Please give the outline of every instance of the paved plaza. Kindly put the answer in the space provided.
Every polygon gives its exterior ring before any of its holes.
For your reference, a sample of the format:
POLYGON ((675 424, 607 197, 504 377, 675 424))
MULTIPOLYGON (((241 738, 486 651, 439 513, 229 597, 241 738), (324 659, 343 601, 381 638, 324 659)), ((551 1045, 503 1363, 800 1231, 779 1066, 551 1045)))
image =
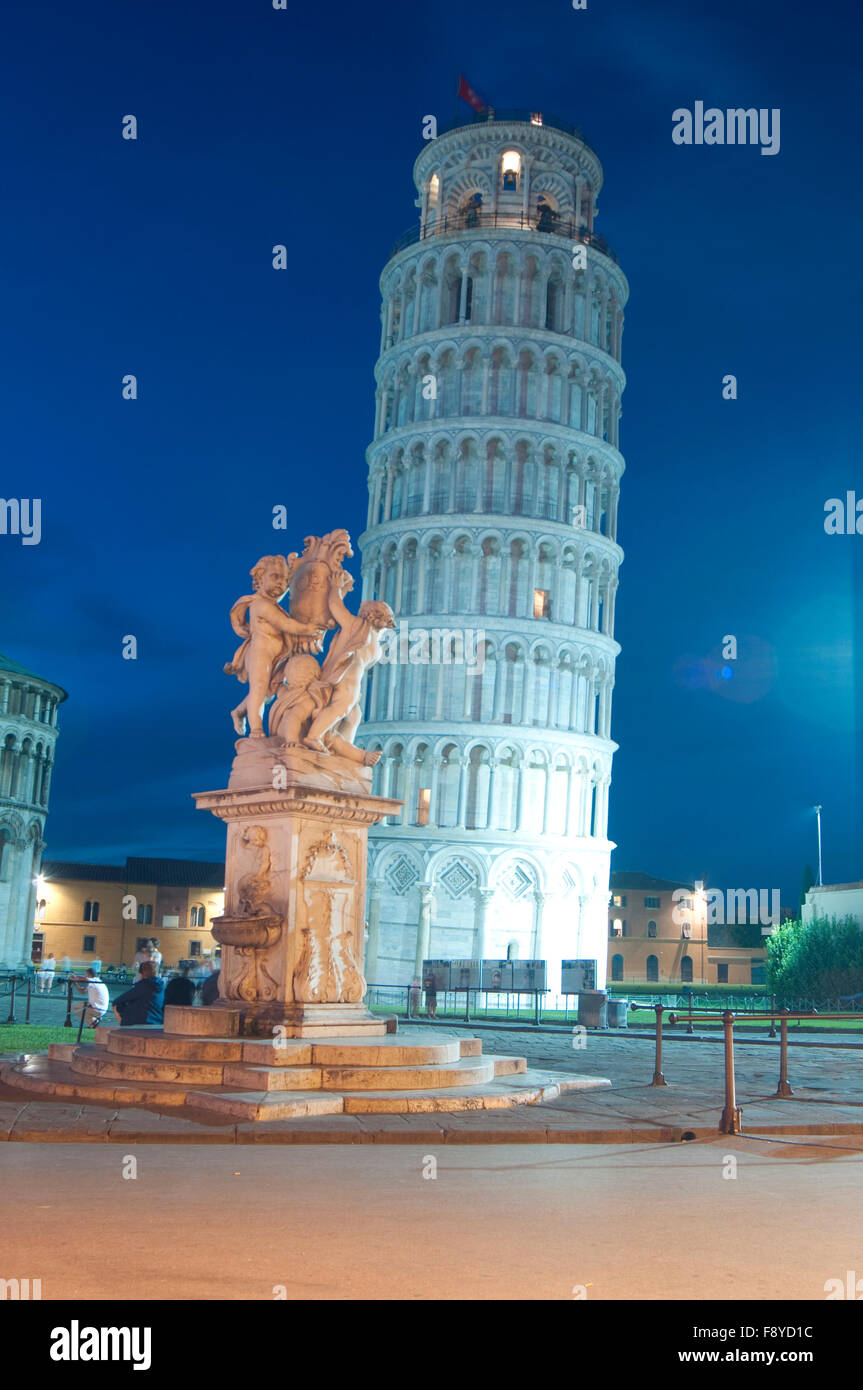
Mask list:
POLYGON ((43 1299, 300 1300, 574 1300, 573 1317, 591 1317, 581 1301, 744 1299, 825 1300, 825 1281, 863 1269, 859 1232, 863 1210, 860 1157, 840 1140, 767 1142, 728 1138, 685 1145, 441 1147, 423 1144, 394 1148, 219 1148, 9 1144, 0 1151, 5 1199, 4 1270, 42 1279, 43 1299), (137 1177, 123 1178, 129 1154, 136 1157, 137 1177), (101 1238, 85 1238, 97 1211, 101 1238), (736 1158, 736 1178, 728 1178, 729 1158, 736 1158), (218 1213, 218 1238, 209 1238, 218 1213), (154 1222, 162 1235, 154 1246, 154 1222))
MULTIPOLYGON (((663 1057, 664 1087, 653 1087, 654 1045, 652 1038, 594 1032, 583 1036, 584 1047, 573 1047, 573 1034, 510 1029, 457 1029, 441 1026, 441 1037, 480 1035, 485 1054, 525 1055, 529 1068, 609 1078, 610 1089, 564 1094, 546 1103, 509 1110, 375 1115, 334 1115, 258 1123, 216 1123, 213 1116, 159 1113, 153 1109, 33 1099, 7 1086, 0 1086, 0 1141, 177 1142, 202 1144, 419 1143, 662 1143, 715 1137, 724 1103, 723 1047, 718 1040, 687 1039, 679 1033, 665 1043, 663 1057)), ((845 1135, 863 1146, 863 1046, 825 1034, 831 1045, 824 1046, 811 1036, 789 1047, 789 1078, 795 1095, 778 1100, 779 1046, 764 1037, 736 1044, 737 1103, 742 1109, 743 1131, 750 1135, 845 1135)), ((408 1041, 412 1025, 404 1025, 399 1032, 408 1041)))

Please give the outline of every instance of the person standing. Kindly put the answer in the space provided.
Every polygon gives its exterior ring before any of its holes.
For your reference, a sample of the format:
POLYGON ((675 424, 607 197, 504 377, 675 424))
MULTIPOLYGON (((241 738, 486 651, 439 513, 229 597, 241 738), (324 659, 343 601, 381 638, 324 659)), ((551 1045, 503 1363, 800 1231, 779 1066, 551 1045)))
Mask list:
POLYGON ((114 1001, 114 1013, 121 1026, 138 1026, 150 1024, 163 1025, 165 982, 156 976, 153 961, 143 960, 140 967, 140 977, 133 986, 114 1001))
POLYGON ((54 982, 57 963, 53 953, 49 953, 47 959, 40 963, 36 976, 40 994, 50 993, 54 982))
POLYGON ((436 980, 434 974, 429 974, 426 979, 424 985, 426 996, 426 1011, 429 1018, 436 1018, 437 998, 436 980))
POLYGON ((151 939, 150 944, 150 958, 156 969, 156 974, 160 975, 162 960, 162 955, 159 949, 159 941, 156 939, 151 939))
POLYGON ((141 979, 141 967, 145 961, 150 961, 151 957, 151 943, 146 940, 140 948, 136 951, 134 958, 134 963, 137 979, 141 979))

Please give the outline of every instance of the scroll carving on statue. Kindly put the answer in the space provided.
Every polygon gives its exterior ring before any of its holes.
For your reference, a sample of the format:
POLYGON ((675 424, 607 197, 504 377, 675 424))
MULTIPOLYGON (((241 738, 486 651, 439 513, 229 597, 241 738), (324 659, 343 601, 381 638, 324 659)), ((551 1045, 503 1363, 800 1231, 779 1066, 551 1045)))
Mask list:
MULTIPOLYGON (((239 877, 237 885, 237 910, 240 916, 249 918, 279 916, 279 909, 273 904, 272 863, 267 830, 261 826, 250 826, 243 833, 241 843, 244 848, 248 870, 239 877)), ((231 949, 225 987, 226 996, 252 1002, 256 999, 272 999, 277 994, 277 984, 266 968, 266 952, 257 947, 237 946, 231 949)))
POLYGON ((325 965, 328 955, 328 942, 333 903, 332 889, 317 886, 313 889, 306 888, 304 894, 306 910, 306 920, 302 933, 302 947, 298 964, 294 976, 294 996, 297 1001, 308 1003, 322 1003, 327 1001, 327 979, 328 971, 325 965))
POLYGON ((332 997, 339 1002, 361 1002, 365 993, 365 981, 358 968, 353 952, 354 931, 350 911, 350 896, 343 892, 337 909, 332 916, 330 934, 330 953, 328 982, 333 991, 332 997))

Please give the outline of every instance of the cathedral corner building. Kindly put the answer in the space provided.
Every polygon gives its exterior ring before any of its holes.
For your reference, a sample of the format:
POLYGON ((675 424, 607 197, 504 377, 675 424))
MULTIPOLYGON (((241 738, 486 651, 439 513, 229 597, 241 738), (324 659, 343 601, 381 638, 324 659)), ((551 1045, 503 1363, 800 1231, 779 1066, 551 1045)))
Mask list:
POLYGON ((619 488, 624 466, 617 436, 624 376, 619 360, 627 280, 593 223, 603 174, 596 155, 572 127, 527 111, 488 114, 430 139, 415 162, 420 223, 397 242, 381 276, 382 328, 374 438, 369 448, 369 511, 363 546, 363 597, 386 600, 397 615, 397 639, 369 678, 361 742, 385 753, 376 770, 375 791, 404 800, 403 812, 371 830, 366 974, 373 984, 410 983, 425 959, 545 959, 551 993, 559 991, 561 959, 594 959, 600 988, 606 981, 609 870, 608 805, 612 761, 611 704, 615 665, 614 614, 621 550, 616 541, 619 488))

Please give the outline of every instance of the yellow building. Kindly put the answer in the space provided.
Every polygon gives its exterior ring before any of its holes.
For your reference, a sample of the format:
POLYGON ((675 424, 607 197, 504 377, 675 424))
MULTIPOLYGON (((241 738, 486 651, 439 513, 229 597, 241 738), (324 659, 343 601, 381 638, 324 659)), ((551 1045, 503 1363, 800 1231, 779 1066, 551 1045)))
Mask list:
POLYGON ((106 967, 132 964, 137 949, 153 938, 158 940, 164 966, 174 966, 180 961, 211 956, 219 949, 210 932, 211 919, 224 913, 224 864, 175 859, 127 858, 124 866, 44 861, 38 882, 32 958, 36 963, 52 951, 59 964, 66 957, 78 968, 97 958, 106 967))
POLYGON ((708 925, 708 906, 703 884, 664 880, 641 873, 613 872, 610 877, 608 975, 609 983, 708 984, 748 985, 764 983, 765 952, 760 924, 708 925))

